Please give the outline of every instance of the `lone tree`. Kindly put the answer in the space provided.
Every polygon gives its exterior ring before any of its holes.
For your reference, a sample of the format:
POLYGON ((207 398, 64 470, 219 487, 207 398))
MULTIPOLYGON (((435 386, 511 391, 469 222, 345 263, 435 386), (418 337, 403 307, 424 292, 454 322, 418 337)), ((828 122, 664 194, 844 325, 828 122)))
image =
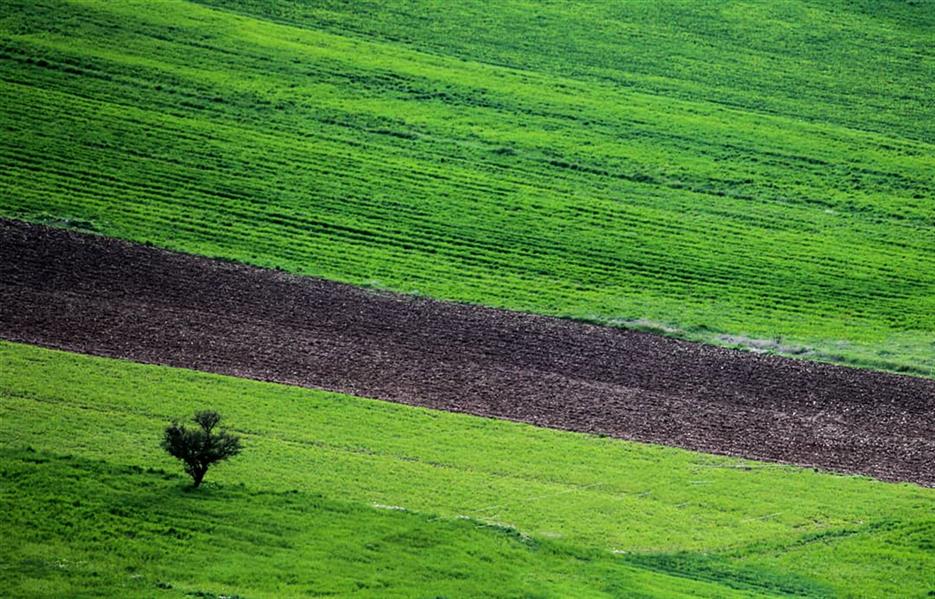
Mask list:
POLYGON ((214 429, 221 420, 221 416, 215 411, 200 411, 195 413, 193 420, 199 427, 190 429, 175 421, 165 429, 162 447, 172 456, 184 462, 186 473, 192 477, 194 488, 199 487, 209 467, 213 464, 239 454, 242 448, 239 436, 228 433, 224 428, 214 433, 214 429))

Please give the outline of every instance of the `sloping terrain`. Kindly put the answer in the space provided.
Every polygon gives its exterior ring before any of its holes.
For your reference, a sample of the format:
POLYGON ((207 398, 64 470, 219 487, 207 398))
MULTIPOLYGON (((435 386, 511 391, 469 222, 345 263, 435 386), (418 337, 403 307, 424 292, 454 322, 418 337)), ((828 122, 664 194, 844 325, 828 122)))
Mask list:
POLYGON ((88 227, 107 235, 331 279, 448 299, 628 326, 647 326, 714 343, 759 346, 815 358, 935 376, 935 167, 932 56, 935 13, 926 2, 605 3, 363 2, 253 0, 195 3, 180 1, 7 0, 0 10, 0 215, 63 226, 88 227))
POLYGON ((318 595, 365 597, 932 597, 935 577, 935 325, 935 10, 917 0, 660 2, 409 0, 4 0, 0 6, 0 593, 6 596, 280 597, 318 595), (207 485, 195 492, 157 444, 166 422, 204 408, 219 409, 245 442, 246 452, 209 473, 207 485), (715 344, 796 356, 806 361, 719 348, 715 344), (823 361, 922 376, 926 379, 833 366, 823 361))
POLYGON ((456 597, 925 597, 932 587, 933 489, 836 475, 429 410, 325 392, 0 342, 0 535, 0 583, 6 596, 280 597, 330 593, 345 597, 445 596, 456 597), (192 493, 178 464, 158 449, 159 434, 168 421, 207 406, 220 410, 247 447, 243 454, 209 472, 205 486, 192 493))
POLYGON ((564 320, 363 290, 345 285, 130 244, 126 242, 0 220, 0 338, 86 352, 352 393, 393 401, 756 458, 783 461, 935 485, 935 381, 754 354, 564 320))

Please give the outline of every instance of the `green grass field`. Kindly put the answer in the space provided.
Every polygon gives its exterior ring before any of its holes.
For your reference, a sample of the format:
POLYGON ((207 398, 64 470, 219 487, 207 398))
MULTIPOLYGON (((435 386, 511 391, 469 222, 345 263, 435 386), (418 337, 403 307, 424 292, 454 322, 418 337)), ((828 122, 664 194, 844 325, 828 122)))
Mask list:
POLYGON ((226 2, 5 0, 0 15, 0 214, 365 285, 614 324, 864 366, 935 376, 935 128, 934 13, 929 2, 590 2, 297 2, 246 0, 226 2))
POLYGON ((312 390, 0 343, 0 580, 7 596, 210 596, 275 597, 311 593, 365 596, 508 596, 547 597, 786 596, 923 597, 935 587, 935 490, 823 473, 428 410, 312 390), (183 417, 201 406, 219 409, 245 441, 245 453, 209 472, 204 488, 192 492, 180 467, 159 449, 161 430, 172 417, 183 417))

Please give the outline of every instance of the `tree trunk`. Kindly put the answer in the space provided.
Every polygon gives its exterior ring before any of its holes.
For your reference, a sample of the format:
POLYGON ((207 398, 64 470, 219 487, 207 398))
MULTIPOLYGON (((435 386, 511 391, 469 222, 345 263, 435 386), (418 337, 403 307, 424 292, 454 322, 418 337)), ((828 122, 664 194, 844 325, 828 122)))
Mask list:
POLYGON ((193 480, 193 487, 198 488, 201 484, 206 472, 207 468, 199 468, 193 470, 192 474, 193 480))

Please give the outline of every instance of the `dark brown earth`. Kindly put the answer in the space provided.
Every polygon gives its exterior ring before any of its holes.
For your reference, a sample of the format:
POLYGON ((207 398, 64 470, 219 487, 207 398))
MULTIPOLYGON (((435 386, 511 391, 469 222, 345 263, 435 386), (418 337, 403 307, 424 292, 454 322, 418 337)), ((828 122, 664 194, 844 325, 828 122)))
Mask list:
POLYGON ((139 246, 114 240, 0 220, 0 338, 70 350, 332 390, 405 403, 702 450, 871 475, 883 479, 935 485, 935 381, 753 354, 557 319, 369 291, 350 286, 139 246))

